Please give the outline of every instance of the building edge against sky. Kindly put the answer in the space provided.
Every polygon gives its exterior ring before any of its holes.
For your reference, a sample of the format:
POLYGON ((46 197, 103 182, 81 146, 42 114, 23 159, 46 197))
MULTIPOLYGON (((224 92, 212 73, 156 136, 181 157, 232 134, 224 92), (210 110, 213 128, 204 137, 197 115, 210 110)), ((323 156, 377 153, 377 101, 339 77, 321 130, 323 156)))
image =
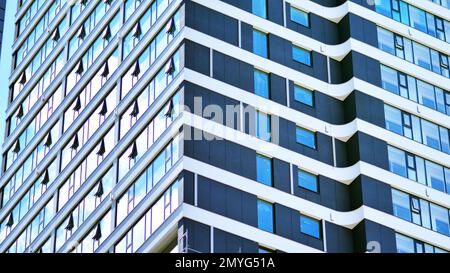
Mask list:
MULTIPOLYGON (((10 75, 10 71, 12 56, 11 47, 14 39, 13 35, 8 35, 7 31, 5 36, 4 34, 5 30, 14 28, 14 16, 16 8, 16 1, 11 1, 1 0, 0 2, 2 7, 4 7, 3 11, 3 17, 4 19, 0 27, 2 31, 1 39, 0 56, 0 94, 6 98, 8 93, 8 76, 10 75)), ((5 125, 5 112, 7 105, 7 99, 2 99, 0 102, 0 135, 3 139, 5 135, 4 127, 5 125)), ((0 164, 4 160, 0 157, 0 164)))
POLYGON ((13 70, 5 81, 8 95, 0 181, 0 252, 367 252, 450 252, 450 141, 449 137, 450 117, 450 10, 446 1, 280 0, 263 0, 49 1, 21 0, 16 12, 7 12, 5 16, 18 16, 6 22, 15 35, 12 44, 13 70))

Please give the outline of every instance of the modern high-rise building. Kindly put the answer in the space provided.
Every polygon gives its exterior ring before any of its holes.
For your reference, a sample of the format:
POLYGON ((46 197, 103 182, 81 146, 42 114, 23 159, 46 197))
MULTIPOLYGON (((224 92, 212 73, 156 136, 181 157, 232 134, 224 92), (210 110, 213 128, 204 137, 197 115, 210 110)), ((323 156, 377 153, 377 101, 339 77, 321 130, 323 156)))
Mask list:
POLYGON ((8 101, 0 192, 0 252, 315 252, 450 252, 450 146, 449 142, 450 112, 450 1, 442 0, 139 0, 63 1, 21 0, 18 5, 15 30, 9 30, 15 37, 8 101))
POLYGON ((6 0, 0 0, 0 54, 1 52, 2 45, 3 31, 5 30, 3 30, 5 14, 6 2, 6 0))

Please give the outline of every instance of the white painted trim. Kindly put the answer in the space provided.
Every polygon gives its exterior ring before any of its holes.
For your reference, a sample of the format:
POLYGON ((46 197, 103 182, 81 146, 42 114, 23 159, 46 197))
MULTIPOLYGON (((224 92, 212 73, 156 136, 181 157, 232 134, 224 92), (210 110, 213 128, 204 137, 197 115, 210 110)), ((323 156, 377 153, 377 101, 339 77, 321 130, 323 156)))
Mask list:
MULTIPOLYGON (((360 119, 356 119, 349 123, 342 125, 334 125, 308 115, 269 100, 225 83, 189 69, 185 68, 185 80, 200 86, 227 96, 255 107, 266 113, 284 118, 297 124, 309 130, 322 133, 338 139, 345 142, 358 131, 374 136, 392 145, 440 164, 444 166, 450 166, 450 155, 417 142, 360 119)), ((450 117, 447 116, 450 123, 450 117)))
MULTIPOLYGON (((450 208, 450 199, 447 194, 428 187, 375 166, 361 161, 352 166, 343 168, 337 168, 279 146, 275 144, 264 141, 249 135, 190 113, 183 112, 184 124, 191 126, 222 138, 239 144, 248 148, 279 159, 292 164, 314 174, 320 174, 342 183, 348 185, 361 174, 365 175, 390 185, 393 187, 412 194, 423 199, 430 200, 434 203, 450 208)), ((214 174, 220 176, 217 172, 214 174)))
MULTIPOLYGON (((218 52, 231 56, 269 73, 280 75, 308 89, 317 91, 340 100, 344 100, 352 91, 357 90, 369 95, 380 99, 398 108, 409 112, 444 126, 450 125, 450 116, 444 114, 437 111, 414 102, 357 78, 353 78, 345 83, 339 84, 330 84, 290 68, 278 63, 262 57, 200 32, 188 27, 184 27, 185 38, 199 44, 206 45, 218 52), (420 113, 416 113, 419 106, 420 113)), ((428 82, 447 90, 450 85, 450 79, 441 76, 377 49, 360 42, 353 42, 361 47, 361 52, 373 52, 378 54, 377 59, 383 60, 385 64, 400 71, 405 72, 411 75, 415 73, 417 78, 425 78, 426 74, 428 82)))
POLYGON ((229 218, 219 215, 203 209, 184 203, 182 206, 183 216, 195 221, 236 235, 261 244, 271 246, 269 247, 290 253, 321 253, 322 251, 296 242, 272 233, 267 232, 257 228, 229 218))
MULTIPOLYGON (((308 216, 318 219, 326 220, 347 228, 352 229, 364 219, 370 220, 400 232, 406 235, 448 250, 450 250, 450 237, 440 234, 436 232, 406 221, 394 216, 366 206, 363 206, 353 211, 343 212, 334 210, 268 186, 221 169, 191 158, 184 156, 183 161, 184 169, 214 180, 218 182, 251 194, 255 195, 271 202, 280 204, 300 212, 308 216)), ((215 222, 205 219, 203 223, 210 224, 215 222)), ((264 244, 268 243, 261 241, 255 240, 264 244)), ((247 234, 241 236, 248 238, 247 234)))

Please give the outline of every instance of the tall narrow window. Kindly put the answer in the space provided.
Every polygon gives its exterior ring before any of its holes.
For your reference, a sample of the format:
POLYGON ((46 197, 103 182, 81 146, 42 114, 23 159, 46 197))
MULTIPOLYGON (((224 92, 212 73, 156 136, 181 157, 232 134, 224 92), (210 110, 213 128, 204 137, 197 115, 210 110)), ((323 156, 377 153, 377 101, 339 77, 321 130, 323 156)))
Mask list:
POLYGON ((258 201, 257 199, 258 220, 258 228, 268 232, 274 233, 274 217, 273 204, 270 203, 259 199, 258 201))
POLYGON ((256 112, 256 137, 263 140, 271 142, 271 117, 270 115, 263 112, 257 111, 256 112))
POLYGON ((257 154, 256 157, 256 180, 261 183, 270 186, 272 186, 272 159, 269 158, 262 155, 257 154))
POLYGON ((267 58, 268 58, 268 39, 267 34, 258 30, 254 29, 253 32, 253 53, 262 57, 267 58))
POLYGON ((254 90, 255 94, 265 98, 270 98, 270 91, 269 78, 269 74, 266 73, 260 70, 255 69, 254 72, 254 90))

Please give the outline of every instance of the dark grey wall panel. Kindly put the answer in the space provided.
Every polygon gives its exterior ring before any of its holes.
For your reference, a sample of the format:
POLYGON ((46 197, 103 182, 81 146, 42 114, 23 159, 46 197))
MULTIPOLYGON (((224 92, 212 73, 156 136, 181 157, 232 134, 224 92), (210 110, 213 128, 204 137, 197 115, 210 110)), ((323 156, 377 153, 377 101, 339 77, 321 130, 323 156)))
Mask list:
POLYGON ((182 246, 190 253, 210 253, 210 227, 206 225, 200 223, 187 218, 182 218, 178 224, 178 240, 184 235, 184 239, 182 242, 186 244, 187 242, 187 246, 182 246))
POLYGON ((382 211, 389 214, 393 214, 393 208, 391 188, 388 184, 381 182, 369 177, 361 175, 354 180, 350 186, 350 190, 351 194, 349 199, 351 200, 352 204, 352 210, 356 209, 363 205, 382 211))
POLYGON ((218 12, 211 10, 204 6, 198 4, 191 1, 185 1, 185 8, 186 10, 185 15, 186 25, 192 28, 234 45, 238 45, 238 24, 237 20, 218 12))
POLYGON ((353 231, 344 227, 325 221, 326 236, 327 252, 332 253, 350 253, 354 252, 353 231))
POLYGON ((283 206, 279 204, 275 204, 275 233, 281 236, 295 241, 320 250, 323 250, 323 241, 300 232, 300 213, 287 207, 283 206))
POLYGON ((193 70, 203 74, 209 76, 210 72, 210 50, 206 47, 188 40, 185 40, 185 67, 193 70))
POLYGON ((355 252, 367 252, 367 243, 372 242, 379 243, 381 253, 397 253, 396 248, 395 231, 380 224, 373 222, 369 220, 364 220, 356 226, 353 230, 353 234, 354 248, 355 252))
POLYGON ((214 252, 217 253, 258 253, 258 244, 255 242, 235 235, 218 229, 214 229, 214 252))

